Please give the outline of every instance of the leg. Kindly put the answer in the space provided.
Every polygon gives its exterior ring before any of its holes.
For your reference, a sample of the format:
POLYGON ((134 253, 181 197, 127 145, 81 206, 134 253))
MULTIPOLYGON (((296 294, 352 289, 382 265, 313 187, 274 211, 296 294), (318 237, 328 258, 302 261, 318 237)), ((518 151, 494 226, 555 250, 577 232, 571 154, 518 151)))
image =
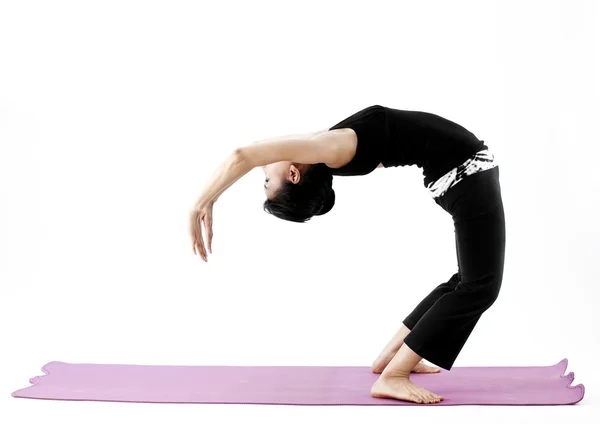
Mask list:
MULTIPOLYGON (((372 371, 379 374, 383 371, 402 346, 405 338, 411 331, 403 324, 394 336, 388 343, 378 357, 372 364, 372 371)), ((419 373, 435 373, 440 371, 439 367, 434 367, 427 365, 422 362, 418 362, 412 370, 412 372, 419 373)))
POLYGON ((498 180, 498 167, 474 175, 457 185, 438 200, 440 205, 452 215, 454 221, 461 278, 455 289, 440 296, 422 316, 404 339, 404 343, 370 391, 374 397, 389 397, 417 402, 431 401, 436 402, 443 398, 417 386, 409 380, 410 371, 423 357, 449 370, 481 315, 497 298, 503 275, 505 243, 505 230, 504 213, 498 180))
POLYGON ((405 342, 420 355, 443 368, 449 370, 463 347, 482 314, 493 304, 498 295, 501 277, 496 274, 490 274, 468 283, 461 283, 456 290, 443 296, 423 317, 417 324, 412 332, 405 338, 405 342))
MULTIPOLYGON (((420 319, 441 296, 454 290, 461 279, 460 272, 455 273, 448 281, 437 286, 428 296, 423 299, 411 313, 404 320, 402 326, 390 341, 384 348, 376 360, 372 363, 372 371, 375 373, 381 373, 401 347, 405 338, 420 319)), ((439 368, 428 366, 420 362, 413 370, 413 372, 422 373, 439 372, 439 368)), ((457 247, 457 256, 458 254, 458 245, 457 247)))
POLYGON ((411 331, 403 324, 394 336, 388 343, 384 348, 372 365, 372 371, 375 373, 381 373, 385 368, 403 344, 405 338, 411 331))
POLYGON ((423 359, 418 355, 406 344, 404 344, 390 362, 379 378, 371 388, 371 393, 373 397, 384 398, 391 398, 419 403, 436 403, 442 401, 444 396, 439 396, 429 391, 414 384, 409 378, 411 370, 423 359))
POLYGON ((403 324, 409 329, 412 329, 426 312, 445 294, 454 291, 461 280, 460 272, 457 272, 446 282, 439 285, 419 303, 415 309, 403 320, 403 324))
POLYGON ((450 197, 445 199, 442 204, 453 216, 457 241, 459 261, 462 278, 456 289, 441 296, 416 324, 405 338, 405 343, 419 355, 445 369, 450 369, 484 311, 494 303, 498 295, 503 277, 505 244, 505 226, 504 213, 497 176, 498 172, 497 167, 469 177, 456 186, 450 197))

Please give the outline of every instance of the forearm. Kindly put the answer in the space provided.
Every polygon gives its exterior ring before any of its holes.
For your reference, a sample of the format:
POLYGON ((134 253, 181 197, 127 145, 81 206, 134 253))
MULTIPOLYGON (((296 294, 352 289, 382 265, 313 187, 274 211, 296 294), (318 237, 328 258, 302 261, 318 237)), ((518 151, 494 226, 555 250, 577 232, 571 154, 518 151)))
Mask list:
POLYGON ((316 135, 327 131, 326 129, 310 133, 290 135, 269 138, 253 142, 251 145, 236 149, 215 171, 196 202, 196 207, 202 207, 216 201, 224 191, 244 175, 257 166, 275 162, 289 156, 291 161, 295 157, 308 163, 318 163, 313 159, 317 156, 324 161, 328 160, 327 154, 320 151, 324 149, 328 152, 332 148, 322 149, 315 149, 313 145, 311 150, 306 149, 304 143, 316 135), (260 147, 255 145, 260 143, 260 147))
POLYGON ((199 197, 195 205, 198 208, 202 208, 210 203, 214 203, 224 191, 252 169, 244 159, 239 149, 236 149, 233 153, 228 156, 214 172, 199 197))

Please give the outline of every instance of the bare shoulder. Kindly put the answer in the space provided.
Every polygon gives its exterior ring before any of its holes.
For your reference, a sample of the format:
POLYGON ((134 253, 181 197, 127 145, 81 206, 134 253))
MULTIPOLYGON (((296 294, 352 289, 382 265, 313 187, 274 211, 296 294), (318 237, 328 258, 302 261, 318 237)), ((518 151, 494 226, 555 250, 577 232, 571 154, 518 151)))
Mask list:
POLYGON ((248 145, 243 146, 237 149, 237 156, 242 159, 246 167, 252 168, 282 161, 290 161, 305 164, 311 164, 324 163, 331 167, 340 167, 352 159, 355 153, 357 142, 354 130, 345 128, 325 131, 317 131, 307 134, 300 134, 270 138, 248 145))
POLYGON ((329 145, 335 152, 335 160, 332 160, 324 164, 331 168, 340 168, 349 163, 356 154, 357 144, 357 136, 355 132, 352 128, 338 128, 340 129, 328 130, 318 133, 313 136, 313 139, 318 140, 329 145))

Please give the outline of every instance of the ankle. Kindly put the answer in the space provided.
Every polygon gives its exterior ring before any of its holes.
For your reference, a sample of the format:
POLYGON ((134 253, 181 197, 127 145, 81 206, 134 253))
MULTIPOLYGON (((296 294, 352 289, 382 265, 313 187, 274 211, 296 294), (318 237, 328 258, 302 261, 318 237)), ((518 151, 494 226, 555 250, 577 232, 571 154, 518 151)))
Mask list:
POLYGON ((410 375, 410 370, 401 370, 403 369, 397 370, 399 369, 390 370, 387 368, 381 373, 381 377, 384 379, 409 379, 410 375))

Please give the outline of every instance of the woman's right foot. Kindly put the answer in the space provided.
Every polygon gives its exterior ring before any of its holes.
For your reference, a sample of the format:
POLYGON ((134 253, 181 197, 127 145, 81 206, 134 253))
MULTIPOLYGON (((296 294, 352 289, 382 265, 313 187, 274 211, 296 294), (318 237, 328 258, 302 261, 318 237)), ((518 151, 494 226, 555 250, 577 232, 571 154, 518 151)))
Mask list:
POLYGON ((443 396, 440 396, 416 385, 406 377, 384 376, 382 375, 371 388, 371 393, 374 398, 390 398, 418 403, 437 403, 444 399, 443 396))

